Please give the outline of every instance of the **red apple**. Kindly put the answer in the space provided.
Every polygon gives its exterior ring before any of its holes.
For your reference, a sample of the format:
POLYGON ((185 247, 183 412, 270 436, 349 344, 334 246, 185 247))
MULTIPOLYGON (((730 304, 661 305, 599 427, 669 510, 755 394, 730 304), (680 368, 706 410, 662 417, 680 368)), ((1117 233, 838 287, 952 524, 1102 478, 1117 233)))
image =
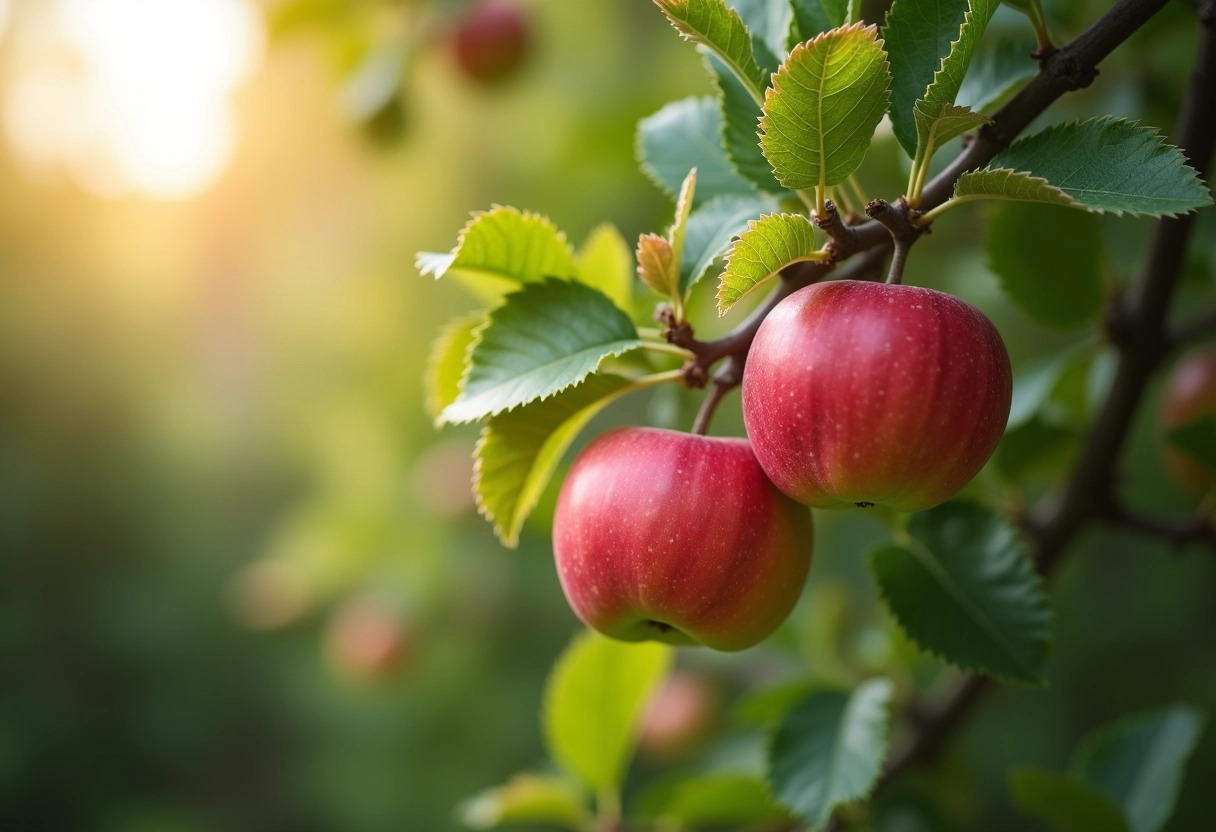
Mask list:
POLYGON ((761 324, 748 356, 741 385, 745 426, 760 465, 779 488, 795 500, 816 508, 880 505, 902 511, 921 511, 945 502, 971 480, 993 453, 1005 429, 1011 401, 1011 369, 1005 346, 991 322, 974 307, 951 295, 921 287, 837 280, 802 288, 778 304, 761 324))
MULTIPOLYGON (((1163 396, 1159 418, 1163 431, 1169 431, 1206 416, 1216 417, 1216 349, 1193 351, 1182 359, 1171 373, 1163 396)), ((1212 489, 1214 482, 1210 472, 1187 454, 1167 440, 1164 444, 1165 463, 1171 475, 1182 489, 1199 497, 1212 489)))
POLYGON ((639 739, 639 748, 642 754, 655 761, 669 761, 686 756, 701 746, 711 733, 719 710, 718 696, 712 684, 704 675, 687 670, 677 670, 669 675, 651 698, 642 718, 639 739))
POLYGON ((510 0, 484 0, 475 5, 459 22, 455 30, 453 46, 456 62, 465 75, 475 81, 485 83, 498 82, 510 76, 524 62, 531 40, 530 27, 523 11, 510 0))
POLYGON ((562 488, 556 509, 553 536, 557 568, 564 592, 575 612, 587 625, 611 637, 626 641, 656 640, 674 644, 704 644, 723 651, 742 650, 763 640, 786 618, 801 594, 811 560, 812 528, 809 512, 784 496, 767 480, 745 439, 708 437, 650 428, 628 428, 610 432, 594 440, 576 460, 562 488))

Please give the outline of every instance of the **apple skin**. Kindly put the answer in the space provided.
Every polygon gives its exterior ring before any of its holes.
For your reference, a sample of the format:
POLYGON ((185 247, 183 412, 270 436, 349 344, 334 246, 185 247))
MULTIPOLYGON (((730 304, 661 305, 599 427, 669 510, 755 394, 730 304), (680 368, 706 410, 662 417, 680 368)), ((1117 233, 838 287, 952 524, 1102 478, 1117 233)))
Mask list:
POLYGON ((610 637, 625 641, 654 640, 678 645, 703 644, 723 652, 748 649, 772 633, 789 614, 801 594, 812 556, 812 526, 809 512, 780 493, 765 476, 745 439, 709 437, 652 428, 623 428, 604 434, 592 442, 576 460, 561 490, 554 519, 553 540, 559 578, 570 605, 584 623, 610 637))
POLYGON ((1013 381, 1007 351, 995 327, 980 311, 956 297, 927 288, 856 281, 835 281, 810 285, 782 300, 764 320, 750 349, 741 382, 745 428, 759 463, 779 489, 800 503, 819 508, 878 505, 905 512, 925 510, 946 501, 971 480, 993 453, 1007 424, 1013 381))
POLYGON ((490 84, 500 82, 512 75, 522 64, 527 55, 531 41, 531 31, 525 13, 510 0, 481 0, 456 25, 452 46, 456 63, 466 77, 480 83, 490 84))
MULTIPOLYGON (((1205 416, 1216 417, 1216 348, 1192 351, 1182 359, 1170 374, 1162 399, 1159 420, 1163 434, 1205 416)), ((1203 466, 1163 437, 1164 459, 1168 472, 1181 489, 1195 496, 1203 496, 1216 485, 1211 475, 1203 466)))

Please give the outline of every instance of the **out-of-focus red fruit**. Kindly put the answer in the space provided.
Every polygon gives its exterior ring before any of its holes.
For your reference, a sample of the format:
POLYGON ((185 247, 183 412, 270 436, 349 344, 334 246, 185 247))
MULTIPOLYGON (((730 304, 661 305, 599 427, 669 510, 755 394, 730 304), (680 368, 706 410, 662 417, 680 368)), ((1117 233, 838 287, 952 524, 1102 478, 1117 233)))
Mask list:
POLYGON ((409 653, 408 637, 400 616, 381 601, 371 598, 355 598, 345 602, 334 613, 329 623, 326 637, 328 652, 340 671, 353 677, 371 681, 385 678, 400 668, 409 653))
POLYGON ((480 83, 495 83, 506 79, 519 68, 527 56, 531 41, 531 33, 528 20, 522 9, 509 0, 483 0, 470 9, 458 23, 453 36, 453 49, 456 62, 465 76, 480 83))
MULTIPOLYGON (((1216 417, 1216 347, 1192 352, 1182 359, 1171 373, 1162 399, 1159 420, 1164 433, 1206 416, 1216 417)), ((1166 467, 1177 484, 1189 493, 1200 496, 1212 489, 1215 484, 1211 472, 1167 439, 1163 442, 1166 467)))
POLYGON ((681 670, 671 674, 654 694, 643 717, 638 747, 643 755, 655 761, 667 761, 686 756, 698 749, 711 735, 719 710, 718 696, 711 682, 698 673, 681 670))

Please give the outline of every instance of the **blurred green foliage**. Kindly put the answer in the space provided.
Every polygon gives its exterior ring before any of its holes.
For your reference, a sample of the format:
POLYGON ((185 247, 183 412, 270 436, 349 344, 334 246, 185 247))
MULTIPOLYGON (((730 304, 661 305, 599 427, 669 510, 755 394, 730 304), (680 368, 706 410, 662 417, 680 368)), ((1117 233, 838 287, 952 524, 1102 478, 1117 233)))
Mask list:
MULTIPOLYGON (((0 148, 0 559, 0 827, 17 830, 435 830, 455 828, 455 806, 470 795, 544 763, 538 712, 546 672, 578 626, 556 583, 544 521, 552 487, 512 553, 501 548, 468 497, 473 431, 431 428, 420 384, 427 347, 445 318, 474 306, 456 290, 413 272, 416 250, 448 250, 469 212, 501 202, 542 212, 577 240, 609 220, 630 240, 668 224, 672 206, 634 164, 634 125, 672 99, 712 91, 695 52, 678 39, 648 0, 532 0, 538 52, 513 82, 487 91, 465 83, 452 70, 440 24, 412 54, 391 142, 369 143, 338 106, 350 73, 398 31, 397 13, 415 4, 324 0, 311 24, 280 22, 262 67, 239 96, 240 144, 231 167, 207 194, 181 203, 90 197, 65 181, 31 178, 7 146, 0 148), (331 623, 349 598, 375 598, 400 628, 401 656, 382 673, 352 672, 331 623)), ((937 774, 908 777, 882 798, 871 819, 879 830, 1028 829, 1004 790, 1010 762, 1060 770, 1083 734, 1124 714, 1182 701, 1216 714, 1216 561, 1198 549, 1175 554, 1135 536, 1091 532, 1050 589, 1056 611, 1049 690, 1002 688, 959 733, 937 774)), ((792 620, 766 645, 734 658, 683 649, 678 660, 718 677, 736 716, 694 769, 755 768, 760 732, 811 685, 854 683, 881 667, 901 684, 946 678, 951 672, 916 653, 881 612, 862 555, 887 536, 871 516, 819 513, 813 577, 792 620)), ((1095 86, 1052 107, 1048 121, 1112 112, 1170 128, 1194 43, 1193 11, 1175 2, 1105 64, 1095 86)), ((999 326, 1019 367, 1085 337, 1042 330, 1006 299, 986 265, 979 223, 957 210, 913 254, 906 280, 955 292, 982 307, 999 326)), ((1036 418, 997 461, 1041 489, 1063 471, 1079 420, 1036 418)), ((1178 515, 1190 507, 1164 480, 1152 418, 1156 388, 1136 425, 1124 490, 1139 506, 1178 515)), ((698 395, 663 390, 650 400, 616 403, 590 425, 581 442, 609 425, 642 422, 689 425, 698 395)), ((1216 741, 1202 737, 1168 830, 1196 830, 1208 825, 1216 741)), ((1135 269, 1147 222, 1103 218, 1104 282, 1125 281, 1135 269)), ((891 136, 873 146, 861 179, 870 195, 897 195, 908 175, 891 136)), ((1201 222, 1183 300, 1212 295, 1212 210, 1201 222)), ((1060 38, 1076 35, 1106 3, 1047 3, 1048 22, 1060 38)), ((19 72, 21 15, 0 36, 0 83, 19 72)), ((1103 383, 1090 371, 1055 388, 1065 414, 1086 409, 1086 385, 1103 383)), ((736 395, 721 410, 714 432, 742 433, 736 395)), ((691 303, 695 320, 714 319, 708 280, 691 303)), ((641 762, 627 785, 634 794, 665 772, 641 762)), ((999 493, 1008 487, 991 467, 975 487, 999 493)), ((992 26, 1017 28, 1025 21, 1002 9, 992 26)))

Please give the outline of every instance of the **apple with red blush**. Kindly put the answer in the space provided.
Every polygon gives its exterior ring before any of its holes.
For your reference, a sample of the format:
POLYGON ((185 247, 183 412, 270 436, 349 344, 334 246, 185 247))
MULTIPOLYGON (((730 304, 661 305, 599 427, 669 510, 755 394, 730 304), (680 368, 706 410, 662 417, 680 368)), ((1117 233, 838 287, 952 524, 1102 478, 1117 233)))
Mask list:
POLYGON ((679 645, 702 644, 723 651, 739 651, 761 642, 785 620, 800 596, 812 558, 812 529, 810 512, 781 493, 766 477, 745 439, 703 436, 651 428, 624 428, 597 437, 577 458, 561 489, 554 520, 553 541, 558 574, 567 599, 582 622, 606 635, 624 641, 654 640, 679 645))
POLYGON ((1009 414, 1012 386, 1009 357, 998 331, 978 309, 952 295, 922 287, 846 280, 812 284, 783 299, 762 322, 749 351, 742 379, 743 419, 757 460, 777 487, 799 503, 818 508, 877 505, 908 513, 931 508, 951 498, 979 472, 1001 439, 1009 414))

